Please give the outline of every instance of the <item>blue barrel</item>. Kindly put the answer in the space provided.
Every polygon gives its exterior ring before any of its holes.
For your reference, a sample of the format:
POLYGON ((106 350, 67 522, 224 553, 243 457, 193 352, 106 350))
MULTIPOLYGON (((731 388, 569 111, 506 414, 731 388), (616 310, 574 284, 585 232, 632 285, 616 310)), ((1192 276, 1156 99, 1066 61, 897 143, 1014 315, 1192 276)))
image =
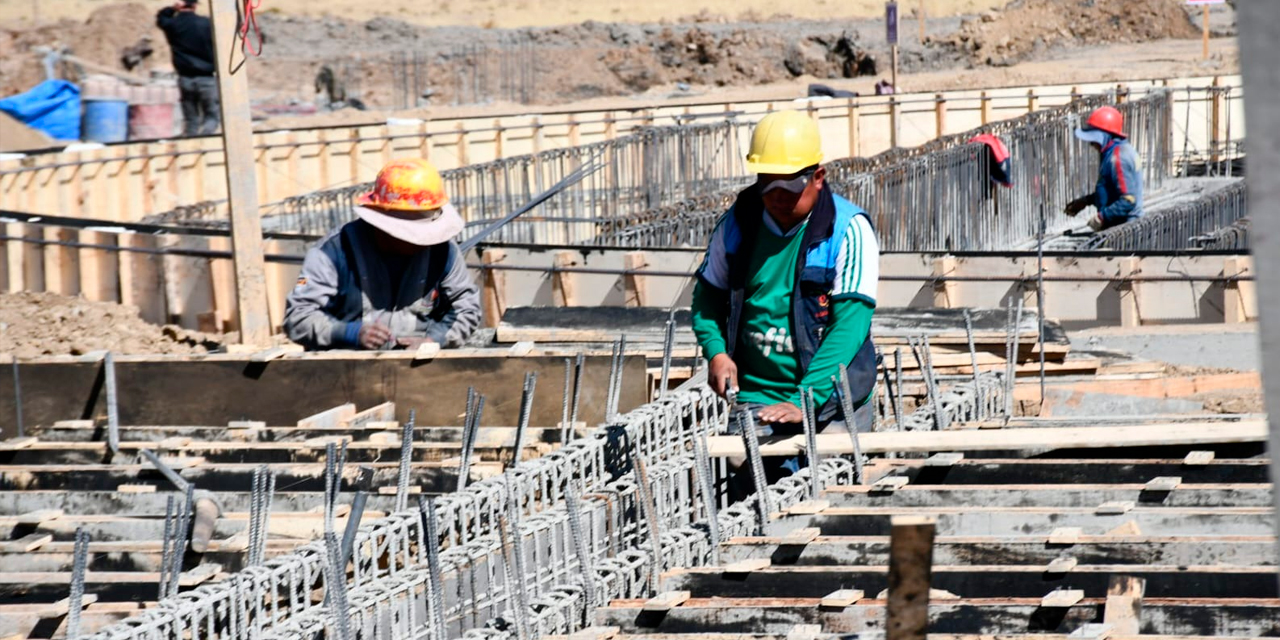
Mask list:
POLYGON ((83 140, 104 143, 122 142, 127 140, 128 128, 128 100, 110 99, 84 99, 83 103, 84 107, 82 134, 83 140))

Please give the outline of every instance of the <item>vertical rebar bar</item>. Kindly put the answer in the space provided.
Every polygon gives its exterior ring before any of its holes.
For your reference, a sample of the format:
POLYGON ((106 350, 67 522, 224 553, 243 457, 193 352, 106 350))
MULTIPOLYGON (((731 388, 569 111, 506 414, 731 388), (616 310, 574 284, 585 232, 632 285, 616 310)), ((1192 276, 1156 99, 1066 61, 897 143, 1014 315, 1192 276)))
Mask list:
POLYGON ((66 640, 74 640, 81 635, 81 616, 84 603, 84 596, 85 576, 87 569, 89 544, 91 539, 89 533, 81 527, 77 527, 74 538, 73 557, 73 564, 66 627, 66 640))
POLYGON ((595 610, 596 602, 596 585, 594 565, 588 540, 584 531, 580 507, 581 491, 577 480, 572 480, 566 484, 565 505, 566 513, 582 579, 582 583, 585 594, 585 607, 587 611, 595 610))
POLYGON ((573 370, 571 358, 564 358, 564 375, 562 405, 560 432, 560 441, 562 447, 569 441, 568 433, 571 428, 570 417, 570 407, 572 400, 573 370))
POLYGON ((811 387, 801 387, 800 394, 802 417, 802 425, 805 433, 806 443, 806 457, 809 470, 809 496, 811 500, 817 500, 820 495, 822 488, 819 476, 820 455, 817 449, 816 428, 816 419, 813 396, 811 387))
POLYGON ((109 350, 105 355, 103 361, 105 389, 107 409, 108 443, 111 453, 119 453, 119 422, 117 398, 117 388, 113 354, 109 350))
POLYGON ((772 507, 768 492, 768 481, 766 477, 759 445, 754 416, 748 411, 743 411, 739 417, 739 423, 749 464, 749 468, 755 488, 756 505, 759 521, 759 533, 763 535, 764 530, 768 523, 772 507))
POLYGON ((694 447, 695 463, 694 468, 699 484, 700 492, 706 512, 712 563, 718 565, 720 556, 720 531, 719 526, 717 497, 710 459, 705 440, 705 433, 694 432, 692 436, 694 447))
POLYGON ((518 467, 521 461, 523 449, 532 410, 532 404, 537 382, 537 371, 526 372, 523 386, 518 425, 516 430, 512 464, 513 468, 518 467))
POLYGON ((658 398, 664 397, 667 394, 669 382, 669 376, 674 345, 675 333, 675 309, 674 307, 669 311, 669 316, 664 328, 664 340, 660 381, 658 391, 658 398))
POLYGON ((475 399, 474 411, 470 412, 468 423, 464 428, 464 442, 461 453, 458 481, 458 491, 464 490, 468 483, 472 457, 477 439, 486 399, 484 395, 480 394, 475 399))
MULTIPOLYGON (((834 382, 834 388, 840 401, 846 427, 852 442, 853 452, 853 459, 855 466, 855 482, 860 484, 863 480, 863 467, 864 463, 860 445, 857 425, 854 417, 855 411, 847 365, 842 365, 834 382)), ((887 367, 885 373, 886 387, 888 382, 887 367)), ((895 419, 900 422, 895 409, 895 419)))
POLYGON ((414 435, 413 434, 416 417, 416 409, 410 409, 408 420, 403 424, 401 447, 397 481, 397 488, 395 506, 395 511, 400 512, 409 509, 408 500, 414 435))
POLYGON ((578 422, 580 402, 582 386, 582 378, 585 362, 585 355, 581 352, 577 354, 575 361, 574 384, 572 406, 570 416, 570 424, 574 425, 578 422))
POLYGON ((419 506, 426 530, 426 543, 429 572, 431 612, 432 621, 437 631, 435 638, 442 640, 448 637, 444 607, 443 585, 441 578, 441 566, 439 554, 440 539, 434 498, 419 498, 419 506))

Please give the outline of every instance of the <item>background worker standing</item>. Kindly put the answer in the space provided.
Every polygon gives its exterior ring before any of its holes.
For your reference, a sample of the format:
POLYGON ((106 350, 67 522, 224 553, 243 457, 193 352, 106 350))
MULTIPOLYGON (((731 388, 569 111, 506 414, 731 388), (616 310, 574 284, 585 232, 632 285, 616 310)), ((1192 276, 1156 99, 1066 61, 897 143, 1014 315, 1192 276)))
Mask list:
POLYGON ((436 342, 442 347, 461 346, 480 322, 480 295, 467 270, 461 252, 452 238, 464 228, 463 220, 447 199, 442 178, 433 165, 423 159, 392 161, 379 172, 373 190, 358 199, 357 218, 341 227, 308 252, 297 282, 287 301, 284 325, 289 338, 309 349, 351 348, 368 349, 415 348, 424 342, 436 342))
POLYGON ((185 136, 208 135, 218 132, 220 117, 220 108, 211 20, 196 13, 197 0, 182 0, 171 6, 161 9, 157 15, 156 24, 164 33, 172 53, 172 63, 179 77, 179 85, 185 136))
POLYGON ((1103 106, 1092 112, 1083 127, 1076 130, 1075 137, 1090 143, 1100 154, 1099 176, 1093 192, 1072 201, 1066 205, 1065 214, 1075 216, 1089 206, 1095 206, 1095 212, 1087 221, 1090 228, 1099 231, 1142 217, 1143 213, 1143 185, 1139 157, 1123 132, 1123 115, 1113 106, 1103 106))
POLYGON ((754 129, 746 167, 758 176, 756 183, 739 193, 733 206, 720 219, 698 273, 693 296, 693 327, 709 367, 711 387, 722 396, 730 389, 738 389, 736 411, 751 411, 759 420, 763 434, 798 430, 801 422, 800 395, 802 387, 812 388, 821 428, 851 422, 860 432, 871 429, 869 399, 875 383, 876 358, 870 334, 878 280, 878 243, 867 213, 831 191, 827 184, 818 126, 811 118, 794 110, 768 114, 754 129), (847 364, 856 415, 842 417, 831 380, 847 364))

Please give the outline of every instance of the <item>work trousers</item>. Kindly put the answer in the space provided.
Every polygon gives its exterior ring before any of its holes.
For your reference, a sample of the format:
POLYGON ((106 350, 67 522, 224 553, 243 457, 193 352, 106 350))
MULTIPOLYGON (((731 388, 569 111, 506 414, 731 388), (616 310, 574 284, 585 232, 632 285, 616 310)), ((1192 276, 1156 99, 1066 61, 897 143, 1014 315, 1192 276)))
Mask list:
POLYGON ((217 80, 216 76, 180 76, 179 83, 182 113, 184 122, 184 136, 208 135, 218 132, 220 118, 220 100, 217 80))
MULTIPOLYGON (((727 459, 728 465, 727 491, 730 502, 738 502, 752 495, 755 491, 751 470, 744 457, 731 457, 727 459)), ((855 409, 852 421, 841 419, 821 422, 817 425, 817 433, 847 433, 850 422, 859 433, 871 432, 873 428, 872 403, 867 402, 855 409)), ((794 474, 807 465, 806 458, 802 455, 795 457, 784 457, 774 456, 762 458, 767 484, 772 484, 784 477, 794 474)), ((802 424, 762 424, 757 421, 757 433, 758 437, 795 435, 804 433, 802 424)), ((754 417, 767 405, 756 403, 742 403, 735 407, 729 418, 728 432, 734 434, 740 433, 739 416, 749 412, 754 417)))

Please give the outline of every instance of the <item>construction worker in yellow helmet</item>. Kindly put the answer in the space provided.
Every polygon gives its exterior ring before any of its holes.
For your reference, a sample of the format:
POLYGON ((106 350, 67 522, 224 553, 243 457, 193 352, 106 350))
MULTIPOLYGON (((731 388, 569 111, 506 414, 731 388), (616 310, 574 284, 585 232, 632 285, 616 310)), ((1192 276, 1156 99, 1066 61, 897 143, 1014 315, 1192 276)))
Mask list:
MULTIPOLYGON (((704 356, 709 362, 709 382, 717 394, 737 398, 729 428, 736 431, 739 416, 752 415, 762 435, 800 432, 802 392, 811 390, 820 430, 856 429, 864 432, 872 427, 869 400, 875 383, 876 355, 869 331, 877 293, 879 251, 876 236, 867 212, 834 193, 826 181, 820 131, 813 119, 797 111, 779 111, 766 116, 754 129, 746 164, 757 180, 739 193, 732 207, 719 220, 698 273, 692 301, 693 327, 704 356), (847 367, 853 416, 843 415, 834 380, 847 367)), ((771 475, 784 474, 784 469, 772 469, 771 475)), ((798 469, 797 461, 791 461, 790 471, 798 469)))
POLYGON ((449 202, 440 173, 426 160, 414 159, 389 162, 379 173, 371 191, 357 198, 356 219, 341 226, 308 252, 296 284, 288 298, 284 322, 287 336, 309 349, 372 349, 415 348, 428 341, 447 347, 460 346, 480 322, 479 292, 453 239, 463 228, 463 219, 449 202))

